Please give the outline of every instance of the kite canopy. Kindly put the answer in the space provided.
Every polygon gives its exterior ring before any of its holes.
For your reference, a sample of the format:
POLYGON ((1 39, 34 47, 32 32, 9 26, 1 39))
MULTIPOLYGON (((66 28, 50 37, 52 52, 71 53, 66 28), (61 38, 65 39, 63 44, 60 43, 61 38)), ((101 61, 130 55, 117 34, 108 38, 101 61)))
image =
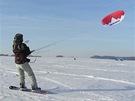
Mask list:
POLYGON ((119 11, 114 12, 108 15, 102 19, 102 24, 106 26, 109 26, 117 24, 123 20, 125 15, 125 12, 123 10, 119 10, 119 11))

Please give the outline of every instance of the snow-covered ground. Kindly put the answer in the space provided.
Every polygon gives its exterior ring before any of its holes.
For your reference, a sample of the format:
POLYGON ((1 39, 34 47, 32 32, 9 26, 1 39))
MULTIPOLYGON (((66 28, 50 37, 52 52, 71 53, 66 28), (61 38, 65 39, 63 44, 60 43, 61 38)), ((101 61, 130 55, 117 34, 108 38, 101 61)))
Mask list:
MULTIPOLYGON (((106 60, 102 60, 86 58, 78 58, 74 61, 73 58, 47 58, 41 57, 43 58, 38 58, 36 62, 34 63, 30 63, 31 66, 36 76, 39 87, 50 92, 51 94, 44 95, 27 92, 9 90, 8 88, 10 85, 14 85, 19 86, 19 81, 17 68, 15 66, 13 57, 0 57, 1 60, 0 65, 0 101, 134 101, 135 99, 135 62, 133 61, 124 61, 106 60)), ((30 87, 30 82, 28 77, 26 74, 26 85, 29 89, 30 87)), ((31 58, 31 61, 34 61, 34 58, 31 58)))

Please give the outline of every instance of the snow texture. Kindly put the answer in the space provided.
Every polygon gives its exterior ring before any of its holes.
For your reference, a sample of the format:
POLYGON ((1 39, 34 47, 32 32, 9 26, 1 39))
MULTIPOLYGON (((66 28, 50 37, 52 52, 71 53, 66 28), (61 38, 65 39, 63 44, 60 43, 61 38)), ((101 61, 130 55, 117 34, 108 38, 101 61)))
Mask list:
MULTIPOLYGON (((36 76, 38 84, 38 86, 47 91, 51 93, 46 95, 41 94, 31 93, 30 92, 14 91, 7 88, 11 85, 19 86, 19 77, 17 69, 15 66, 14 59, 13 57, 0 57, 1 60, 0 65, 0 101, 134 101, 135 99, 135 62, 133 61, 126 61, 104 60, 97 59, 83 58, 78 58, 75 60, 72 58, 47 58, 42 57, 36 59, 38 60, 34 63, 30 63, 31 66, 36 76)), ((26 86, 31 89, 30 82, 30 81, 26 73, 26 86)), ((31 57, 31 61, 35 60, 31 57)))

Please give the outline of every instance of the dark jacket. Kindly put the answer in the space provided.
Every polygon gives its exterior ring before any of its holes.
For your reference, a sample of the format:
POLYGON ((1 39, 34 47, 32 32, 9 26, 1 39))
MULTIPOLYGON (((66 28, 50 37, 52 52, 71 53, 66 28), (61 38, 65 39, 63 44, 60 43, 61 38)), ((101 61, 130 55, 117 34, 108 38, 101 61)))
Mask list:
POLYGON ((31 54, 31 52, 29 48, 25 43, 22 43, 18 45, 16 44, 13 45, 13 52, 15 55, 15 63, 18 64, 22 64, 28 61, 27 56, 31 54))

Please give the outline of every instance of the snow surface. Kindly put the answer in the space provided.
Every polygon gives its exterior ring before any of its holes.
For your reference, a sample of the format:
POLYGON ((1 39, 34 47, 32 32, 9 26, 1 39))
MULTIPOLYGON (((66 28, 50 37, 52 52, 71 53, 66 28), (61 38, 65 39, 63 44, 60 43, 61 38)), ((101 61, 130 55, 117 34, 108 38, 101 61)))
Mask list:
MULTIPOLYGON (((133 61, 126 61, 104 60, 97 59, 83 58, 78 58, 75 60, 72 58, 47 58, 42 57, 36 59, 38 60, 34 63, 30 63, 31 66, 36 76, 39 87, 50 92, 51 94, 44 95, 40 94, 30 93, 31 92, 14 91, 7 88, 11 85, 14 85, 19 86, 19 80, 17 68, 15 66, 13 57, 0 57, 1 61, 0 66, 0 101, 134 101, 135 99, 135 62, 133 61)), ((30 87, 30 82, 28 77, 26 74, 26 85, 29 89, 30 87)), ((31 58, 31 61, 34 61, 34 58, 31 58)))

